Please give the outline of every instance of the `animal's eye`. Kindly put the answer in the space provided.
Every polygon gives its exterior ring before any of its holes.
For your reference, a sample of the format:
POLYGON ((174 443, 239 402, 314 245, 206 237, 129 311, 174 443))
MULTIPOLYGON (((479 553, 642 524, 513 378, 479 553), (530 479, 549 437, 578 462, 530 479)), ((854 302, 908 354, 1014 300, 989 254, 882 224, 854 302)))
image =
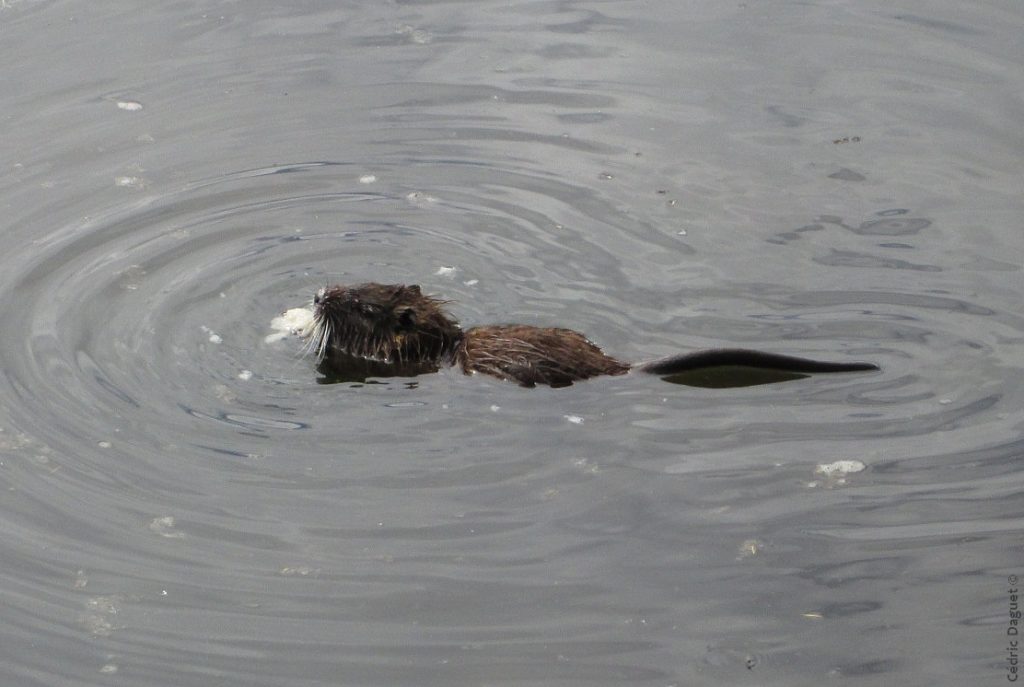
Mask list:
POLYGON ((399 321, 400 325, 406 328, 412 328, 415 324, 415 318, 413 308, 406 308, 399 314, 399 321))

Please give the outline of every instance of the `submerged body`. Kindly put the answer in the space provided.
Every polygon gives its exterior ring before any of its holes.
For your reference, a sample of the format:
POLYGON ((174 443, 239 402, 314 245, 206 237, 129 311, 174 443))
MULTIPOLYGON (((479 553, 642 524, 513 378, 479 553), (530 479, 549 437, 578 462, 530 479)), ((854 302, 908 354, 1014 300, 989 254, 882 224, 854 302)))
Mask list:
POLYGON ((624 374, 634 369, 666 377, 706 368, 733 366, 794 373, 877 371, 875 364, 822 362, 744 349, 714 349, 634 365, 609 356, 579 332, 562 328, 548 328, 514 324, 480 326, 464 330, 443 308, 445 302, 422 294, 419 286, 370 284, 321 288, 314 297, 314 320, 308 344, 323 364, 332 368, 359 367, 366 376, 409 376, 438 370, 443 366, 457 365, 467 374, 482 373, 530 387, 540 385, 559 387, 596 376, 624 374))

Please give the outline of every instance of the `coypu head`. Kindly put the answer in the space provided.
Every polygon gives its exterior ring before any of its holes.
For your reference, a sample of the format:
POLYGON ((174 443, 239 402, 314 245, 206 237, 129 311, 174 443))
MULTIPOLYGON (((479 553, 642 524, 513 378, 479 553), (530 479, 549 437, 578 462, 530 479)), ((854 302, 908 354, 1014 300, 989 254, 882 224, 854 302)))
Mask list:
POLYGON ((314 320, 309 345, 320 360, 335 354, 395 364, 437 362, 451 355, 462 334, 457 322, 441 308, 444 302, 424 295, 417 285, 387 285, 369 283, 351 286, 336 285, 320 289, 314 297, 314 320))

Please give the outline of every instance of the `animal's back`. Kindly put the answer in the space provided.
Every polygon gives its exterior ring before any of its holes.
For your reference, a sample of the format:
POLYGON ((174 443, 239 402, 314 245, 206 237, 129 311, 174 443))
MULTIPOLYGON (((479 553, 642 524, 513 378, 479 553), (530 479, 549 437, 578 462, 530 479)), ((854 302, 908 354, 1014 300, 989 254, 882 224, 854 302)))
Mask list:
POLYGON ((579 332, 562 328, 544 328, 525 325, 497 325, 471 328, 465 332, 463 340, 456 351, 456 361, 466 373, 478 372, 516 381, 525 386, 531 387, 540 384, 555 386, 567 386, 577 381, 600 375, 620 375, 629 371, 630 365, 604 354, 600 349, 579 332))

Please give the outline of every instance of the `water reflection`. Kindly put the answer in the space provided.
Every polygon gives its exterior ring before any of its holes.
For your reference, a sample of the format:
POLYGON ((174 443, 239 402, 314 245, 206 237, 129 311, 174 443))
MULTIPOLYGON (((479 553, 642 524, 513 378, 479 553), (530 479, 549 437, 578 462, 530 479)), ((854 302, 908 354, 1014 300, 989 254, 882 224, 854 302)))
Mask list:
POLYGON ((889 16, 843 4, 665 3, 584 7, 576 3, 252 3, 128 5, 9 0, 0 4, 5 31, 5 173, 0 178, 0 317, 0 594, 0 683, 62 685, 536 685, 803 684, 847 676, 892 683, 991 676, 1006 575, 1019 574, 1021 417, 1019 175, 1019 27, 1000 6, 932 4, 929 16, 889 16), (419 283, 451 298, 460 321, 569 325, 631 361, 727 345, 878 362, 884 371, 767 382, 742 369, 703 371, 697 380, 729 379, 719 391, 613 377, 558 392, 444 373, 385 379, 374 369, 329 385, 294 340, 265 341, 268 320, 337 280, 419 283), (866 467, 837 481, 815 471, 843 460, 866 467))

